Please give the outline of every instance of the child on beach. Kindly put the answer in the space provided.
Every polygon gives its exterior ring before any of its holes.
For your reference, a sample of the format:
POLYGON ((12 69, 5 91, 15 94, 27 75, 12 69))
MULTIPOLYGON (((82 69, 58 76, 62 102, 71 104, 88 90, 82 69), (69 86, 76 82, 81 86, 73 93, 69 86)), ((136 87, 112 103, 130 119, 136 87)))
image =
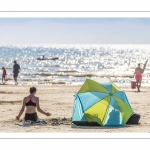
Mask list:
POLYGON ((3 72, 2 75, 2 82, 3 84, 7 81, 5 80, 6 78, 6 71, 4 67, 2 67, 3 72), (3 81, 4 81, 4 82, 3 83, 3 81))
POLYGON ((37 97, 35 97, 36 92, 36 88, 35 87, 31 87, 30 90, 30 95, 24 98, 21 110, 20 111, 18 116, 16 116, 16 118, 18 121, 20 117, 24 111, 26 105, 26 111, 25 116, 23 120, 25 121, 29 120, 30 121, 38 121, 39 119, 36 112, 36 107, 37 108, 37 112, 38 111, 43 114, 47 116, 51 116, 52 115, 48 112, 44 112, 40 107, 39 102, 39 98, 37 97))

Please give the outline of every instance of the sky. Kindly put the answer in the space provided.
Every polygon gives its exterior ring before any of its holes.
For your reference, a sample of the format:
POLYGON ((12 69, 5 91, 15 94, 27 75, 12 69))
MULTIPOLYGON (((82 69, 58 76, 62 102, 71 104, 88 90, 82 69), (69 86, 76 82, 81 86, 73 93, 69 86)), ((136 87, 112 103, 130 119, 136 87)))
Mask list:
POLYGON ((17 44, 24 45, 33 45, 56 44, 150 44, 150 18, 0 18, 0 45, 13 45, 17 44))

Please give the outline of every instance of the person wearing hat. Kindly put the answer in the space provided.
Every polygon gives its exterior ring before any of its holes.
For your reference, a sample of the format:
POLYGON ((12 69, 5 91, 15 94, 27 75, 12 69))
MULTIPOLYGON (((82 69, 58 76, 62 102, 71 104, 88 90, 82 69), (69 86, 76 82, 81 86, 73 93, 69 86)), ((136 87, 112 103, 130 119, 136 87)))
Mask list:
POLYGON ((18 62, 16 61, 14 61, 13 72, 14 79, 15 81, 15 85, 18 84, 17 80, 18 74, 20 71, 20 65, 16 63, 18 62))

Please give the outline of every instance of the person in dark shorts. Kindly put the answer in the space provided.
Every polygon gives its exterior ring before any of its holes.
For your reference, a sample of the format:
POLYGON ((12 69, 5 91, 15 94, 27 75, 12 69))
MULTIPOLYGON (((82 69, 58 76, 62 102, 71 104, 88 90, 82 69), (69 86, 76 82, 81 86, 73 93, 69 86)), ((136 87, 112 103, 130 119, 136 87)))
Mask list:
POLYGON ((23 120, 26 121, 38 121, 38 117, 36 112, 36 108, 40 113, 47 115, 45 116, 50 116, 51 114, 47 112, 44 112, 40 107, 39 102, 39 98, 37 97, 35 97, 36 92, 36 88, 35 87, 31 87, 30 90, 30 95, 24 98, 21 110, 20 111, 18 116, 16 116, 16 118, 18 121, 20 117, 24 111, 26 105, 26 111, 25 116, 23 120))
POLYGON ((18 62, 16 61, 14 61, 13 72, 14 79, 15 81, 15 85, 18 84, 17 80, 18 74, 20 71, 20 65, 16 63, 18 62))

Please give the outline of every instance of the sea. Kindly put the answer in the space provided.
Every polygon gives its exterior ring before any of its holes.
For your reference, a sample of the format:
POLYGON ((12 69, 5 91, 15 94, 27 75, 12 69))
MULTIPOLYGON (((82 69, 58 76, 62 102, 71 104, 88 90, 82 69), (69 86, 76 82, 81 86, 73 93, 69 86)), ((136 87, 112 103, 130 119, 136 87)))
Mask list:
MULTIPOLYGON (((15 59, 20 66, 21 70, 18 76, 18 80, 19 84, 30 84, 28 85, 37 84, 62 85, 82 85, 86 78, 90 78, 94 79, 99 78, 110 78, 113 82, 119 86, 130 86, 131 82, 135 80, 132 76, 133 76, 135 68, 139 62, 142 68, 146 60, 150 58, 150 45, 112 45, 107 45, 32 45, 28 46, 14 45, 4 45, 0 46, 0 68, 5 67, 7 72, 8 84, 14 84, 13 75, 12 71, 15 59), (45 60, 38 60, 38 58, 42 58, 44 54, 45 60), (59 59, 52 59, 57 58, 59 59)), ((150 62, 148 61, 146 68, 144 72, 142 83, 143 86, 150 86, 150 62)), ((2 68, 0 72, 2 75, 2 68)))

